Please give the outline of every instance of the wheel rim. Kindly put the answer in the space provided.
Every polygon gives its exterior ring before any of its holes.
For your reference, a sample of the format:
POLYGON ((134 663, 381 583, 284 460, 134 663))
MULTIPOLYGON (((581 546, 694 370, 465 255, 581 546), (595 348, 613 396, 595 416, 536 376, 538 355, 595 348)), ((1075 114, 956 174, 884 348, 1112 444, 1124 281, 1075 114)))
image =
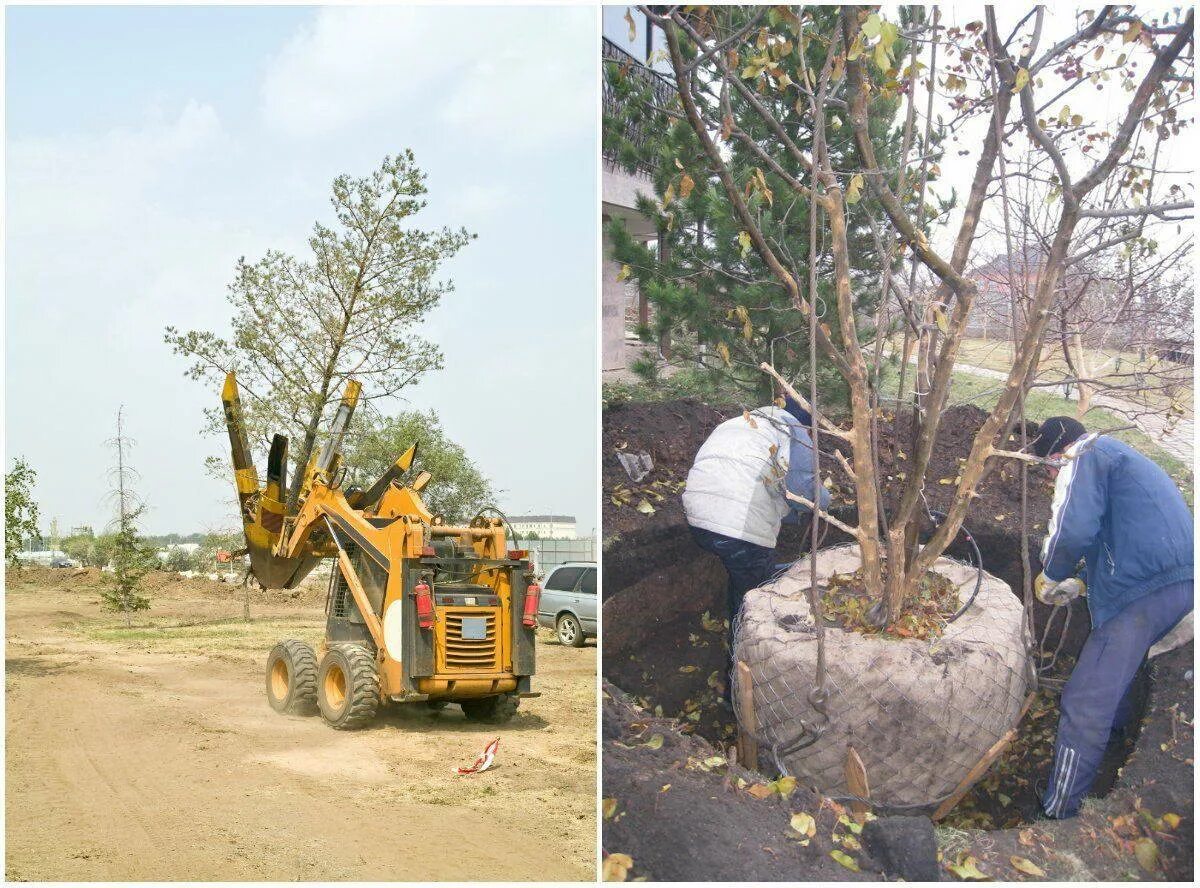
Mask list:
POLYGON ((270 681, 270 687, 273 698, 278 701, 286 700, 288 693, 290 675, 287 663, 283 658, 278 658, 271 668, 270 681))
POLYGON ((560 641, 568 644, 573 642, 576 637, 576 629, 573 621, 569 619, 564 619, 561 624, 559 631, 560 641))
POLYGON ((338 712, 344 707, 346 696, 346 688, 347 684, 345 674, 341 668, 335 664, 331 664, 326 672, 323 685, 324 697, 331 710, 338 712))

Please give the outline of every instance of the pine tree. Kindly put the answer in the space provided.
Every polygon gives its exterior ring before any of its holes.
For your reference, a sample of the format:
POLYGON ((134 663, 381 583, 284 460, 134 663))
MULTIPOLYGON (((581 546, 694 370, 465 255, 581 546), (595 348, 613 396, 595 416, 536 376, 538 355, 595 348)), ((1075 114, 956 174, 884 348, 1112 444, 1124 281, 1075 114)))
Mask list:
MULTIPOLYGON (((441 266, 476 236, 461 228, 420 229, 416 217, 426 206, 425 176, 410 150, 384 159, 379 169, 364 177, 338 176, 332 183, 333 224, 316 223, 308 240, 309 256, 270 250, 258 261, 239 260, 228 294, 233 335, 227 338, 213 331, 166 328, 165 340, 174 352, 193 361, 185 374, 218 388, 228 371, 236 371, 243 399, 243 414, 252 446, 267 446, 275 432, 288 434, 293 470, 286 503, 295 507, 310 457, 320 448, 330 412, 338 403, 348 378, 363 383, 366 402, 391 398, 443 364, 438 345, 417 336, 417 327, 453 288, 453 282, 441 276, 441 266)), ((225 418, 221 409, 205 410, 208 433, 224 434, 225 418)), ((212 467, 224 478, 228 470, 219 463, 212 467)))
MULTIPOLYGON (((615 260, 624 264, 620 276, 635 279, 655 313, 651 323, 638 331, 644 341, 659 341, 673 360, 699 362, 761 403, 771 397, 770 382, 757 368, 767 360, 789 378, 807 380, 809 364, 805 317, 754 249, 695 133, 682 116, 674 84, 641 68, 609 61, 605 71, 617 110, 604 120, 605 153, 627 169, 648 172, 656 195, 639 200, 639 212, 658 223, 658 244, 637 241, 618 218, 607 226, 615 260)), ((820 72, 839 25, 836 7, 810 7, 805 12, 815 20, 803 43, 779 21, 770 30, 752 26, 765 13, 761 7, 722 7, 713 11, 722 21, 719 33, 743 35, 725 46, 721 56, 698 61, 693 76, 717 120, 723 120, 729 168, 769 240, 778 245, 798 280, 808 281, 809 204, 793 198, 786 177, 805 182, 810 175, 797 157, 776 148, 778 140, 758 115, 748 112, 751 100, 769 108, 803 154, 812 153, 813 123, 794 83, 801 51, 810 70, 820 72), (717 89, 724 66, 749 90, 717 89), (747 145, 768 146, 779 170, 764 166, 747 145)), ((856 190, 861 196, 847 218, 856 308, 863 320, 858 330, 863 341, 874 338, 872 321, 881 296, 881 257, 870 220, 883 216, 858 179, 856 190)), ((901 152, 902 130, 893 125, 903 97, 898 91, 880 90, 871 107, 871 130, 877 153, 893 166, 901 152)), ((859 165, 844 108, 832 107, 826 114, 825 125, 834 168, 851 169, 859 165)), ((823 250, 816 276, 818 298, 835 341, 840 342, 833 302, 833 268, 829 250, 823 250)), ((829 401, 845 400, 845 381, 824 361, 818 365, 819 382, 829 401)), ((632 369, 652 379, 653 362, 639 362, 632 369)), ((897 41, 897 58, 908 51, 903 41, 897 41)))
POLYGON ((138 531, 138 522, 146 507, 132 486, 138 475, 129 463, 129 451, 134 442, 123 431, 123 407, 118 410, 116 436, 107 443, 116 451, 117 463, 110 473, 114 486, 111 496, 115 502, 117 514, 110 526, 113 531, 111 554, 112 573, 104 573, 105 586, 101 593, 102 600, 109 609, 123 613, 128 627, 131 623, 132 612, 150 608, 150 598, 143 593, 142 579, 154 566, 155 556, 152 548, 145 543, 138 531))

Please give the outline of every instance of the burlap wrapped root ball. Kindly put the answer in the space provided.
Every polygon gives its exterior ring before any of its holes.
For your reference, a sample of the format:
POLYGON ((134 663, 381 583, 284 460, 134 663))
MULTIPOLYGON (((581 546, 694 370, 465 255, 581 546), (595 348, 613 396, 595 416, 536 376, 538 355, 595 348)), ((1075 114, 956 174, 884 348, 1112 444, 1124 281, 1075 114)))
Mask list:
MULTIPOLYGON (((788 772, 829 795, 849 794, 844 772, 848 746, 853 746, 865 765, 872 800, 882 807, 932 806, 952 792, 984 754, 1017 723, 1029 678, 1021 602, 1003 581, 985 572, 975 602, 936 639, 919 640, 864 634, 827 626, 825 637, 829 725, 815 743, 780 757, 788 772)), ((748 593, 735 628, 735 661, 749 665, 761 761, 769 765, 773 746, 787 747, 795 741, 801 725, 820 721, 809 700, 817 671, 817 635, 808 600, 811 565, 806 557, 774 581, 748 593)), ((861 566, 858 547, 854 543, 818 552, 818 586, 831 575, 852 573, 861 566)), ((977 574, 975 568, 941 557, 933 569, 957 583, 962 603, 972 594, 977 574)))

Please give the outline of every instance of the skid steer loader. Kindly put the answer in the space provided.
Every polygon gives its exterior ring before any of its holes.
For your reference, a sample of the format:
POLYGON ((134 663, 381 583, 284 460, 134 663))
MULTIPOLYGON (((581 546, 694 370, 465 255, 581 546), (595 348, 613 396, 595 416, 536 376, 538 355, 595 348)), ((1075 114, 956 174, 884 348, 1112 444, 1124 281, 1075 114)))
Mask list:
POLYGON ((249 454, 235 375, 228 374, 222 394, 251 574, 265 589, 294 589, 323 559, 332 559, 324 638, 316 652, 303 640, 281 640, 269 654, 266 672, 267 701, 279 713, 302 714, 316 709, 336 729, 354 729, 369 723, 384 703, 419 703, 436 708, 458 702, 468 719, 502 724, 512 718, 522 697, 532 697, 531 678, 535 671, 535 629, 540 588, 526 550, 506 549, 505 520, 481 514, 464 526, 452 526, 427 510, 420 495, 432 477, 422 470, 404 484, 417 456, 415 443, 368 489, 341 487, 347 473, 339 451, 362 387, 353 379, 347 385, 324 448, 308 464, 295 508, 286 508, 288 438, 275 434, 268 456, 266 483, 262 488, 249 454))

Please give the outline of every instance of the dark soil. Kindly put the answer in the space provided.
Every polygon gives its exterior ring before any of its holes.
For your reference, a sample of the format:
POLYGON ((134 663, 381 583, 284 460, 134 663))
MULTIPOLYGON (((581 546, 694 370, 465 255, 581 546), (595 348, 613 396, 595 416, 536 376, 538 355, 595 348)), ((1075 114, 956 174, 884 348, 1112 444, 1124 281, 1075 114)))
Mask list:
POLYGON ((603 745, 605 810, 603 848, 605 856, 614 853, 628 854, 634 861, 628 879, 749 882, 756 881, 840 881, 881 879, 879 868, 864 854, 849 827, 838 821, 844 810, 812 791, 797 786, 786 799, 777 793, 760 800, 748 790, 765 782, 761 776, 729 763, 705 765, 724 753, 703 740, 680 732, 676 721, 648 716, 626 701, 620 691, 606 684, 603 699, 603 745), (809 813, 815 821, 815 835, 804 837, 789 826, 793 813, 809 813), (860 869, 857 873, 830 856, 833 850, 860 869))
POLYGON ((660 526, 669 526, 683 521, 682 507, 678 495, 661 504, 655 502, 656 512, 650 515, 638 513, 635 507, 615 504, 609 493, 622 484, 636 488, 648 487, 653 481, 681 481, 685 479, 697 451, 712 429, 722 421, 741 412, 735 408, 722 412, 693 399, 648 404, 628 402, 610 407, 604 414, 602 441, 602 476, 605 495, 602 505, 603 532, 606 539, 618 538, 630 532, 644 533, 660 526), (655 468, 641 484, 634 484, 622 467, 616 455, 620 451, 648 453, 655 468))
POLYGON ((1024 877, 1012 867, 1013 856, 1027 859, 1044 871, 1046 880, 1095 881, 1122 881, 1155 879, 1184 882, 1194 881, 1194 694, 1193 681, 1186 677, 1194 667, 1194 646, 1190 643, 1153 660, 1148 703, 1135 749, 1117 773, 1115 786, 1105 798, 1086 800, 1079 817, 1065 821, 1040 821, 1020 828, 988 831, 973 830, 959 834, 943 831, 942 850, 946 863, 955 863, 968 854, 978 860, 977 869, 996 880, 1016 880, 1024 877), (1140 842, 1147 865, 1140 864, 1136 851, 1140 842))
MULTIPOLYGON (((604 677, 630 694, 649 713, 672 718, 680 735, 699 734, 713 742, 729 741, 735 730, 731 714, 718 703, 726 665, 724 572, 718 560, 695 546, 686 525, 678 495, 655 501, 652 515, 605 500, 604 677)), ((625 404, 605 412, 604 490, 623 484, 633 495, 641 485, 657 490, 685 478, 696 451, 716 423, 738 412, 735 408, 722 412, 690 400, 655 404, 625 404), (656 468, 639 486, 632 483, 615 457, 616 446, 651 453, 656 468)), ((962 838, 947 859, 976 850, 967 840, 986 826, 988 839, 1018 832, 995 829, 1026 823, 1035 811, 1041 782, 1047 772, 1057 720, 1057 691, 1061 681, 1040 696, 1023 724, 1021 737, 947 819, 945 834, 962 838)), ((1020 591, 1024 582, 1020 545, 1020 468, 1010 460, 993 472, 972 504, 966 524, 982 551, 984 568, 1020 591)), ((928 506, 943 512, 951 502, 954 477, 985 414, 966 405, 947 412, 928 476, 928 506)), ((1086 603, 1073 604, 1065 634, 1060 610, 1046 633, 1046 620, 1053 610, 1034 602, 1034 630, 1050 652, 1060 649, 1054 675, 1065 678, 1089 630, 1086 603)), ((632 873, 659 878, 720 878, 691 865, 696 853, 671 831, 696 829, 696 824, 661 824, 661 805, 653 829, 665 846, 658 853, 659 867, 632 873)), ((1048 519, 1052 481, 1031 469, 1028 504, 1031 572, 1041 570, 1036 554, 1048 519)), ((1112 748, 1094 792, 1101 795, 1117 783, 1112 796, 1087 803, 1109 809, 1127 781, 1130 742, 1112 748)), ((905 417, 901 417, 899 444, 890 425, 881 426, 880 468, 895 481, 910 457, 905 417)), ((1190 686, 1185 780, 1177 762, 1173 787, 1187 786, 1176 807, 1185 820, 1168 841, 1191 850, 1190 686)), ((777 552, 780 563, 793 560, 807 550, 807 536, 785 525, 777 552)), ((728 837, 707 836, 721 847, 702 855, 718 868, 734 842, 757 834, 734 825, 728 837)), ((619 750, 612 769, 635 775, 644 749, 619 750)), ((853 522, 849 485, 838 485, 835 495, 853 522)), ((1153 713, 1136 744, 1139 752, 1149 744, 1156 724, 1153 713)), ((652 826, 630 811, 630 834, 645 834, 652 826)), ((970 551, 962 535, 948 554, 966 560, 970 551)), ((808 871, 760 878, 820 879, 827 876, 808 871)), ((1144 700, 1151 680, 1144 669, 1137 681, 1137 692, 1144 700)), ((994 877, 1013 880, 1022 876, 1007 863, 994 877)), ((830 528, 822 545, 845 543, 845 536, 830 528)), ((760 865, 741 857, 739 878, 752 878, 744 868, 760 865)), ((899 494, 898 484, 884 491, 890 505, 899 494)), ((610 787, 610 757, 606 745, 605 785, 610 787)), ((654 768, 646 767, 642 783, 655 781, 654 768)), ((825 474, 842 475, 831 457, 825 474)), ((728 816, 735 825, 742 812, 728 806, 728 816)), ((1178 864, 1166 862, 1164 872, 1178 872, 1178 864)), ((614 824, 605 822, 606 846, 614 824)), ((1176 718, 1176 736, 1184 729, 1176 718)), ((736 805, 722 795, 722 805, 736 805)))

